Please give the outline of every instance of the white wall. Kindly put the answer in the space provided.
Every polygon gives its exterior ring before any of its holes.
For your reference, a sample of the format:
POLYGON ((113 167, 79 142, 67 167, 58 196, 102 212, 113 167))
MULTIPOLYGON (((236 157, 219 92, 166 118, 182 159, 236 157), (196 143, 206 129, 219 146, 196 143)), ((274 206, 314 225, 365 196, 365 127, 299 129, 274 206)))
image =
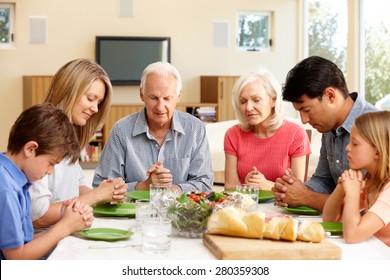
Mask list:
MULTIPOLYGON (((182 74, 184 85, 182 102, 198 102, 200 91, 200 75, 238 75, 262 65, 268 67, 282 83, 287 72, 298 61, 298 31, 298 0, 134 0, 134 17, 119 17, 119 0, 65 0, 14 0, 16 7, 15 49, 10 50, 0 49, 0 151, 5 150, 10 127, 22 110, 22 75, 53 75, 57 69, 70 60, 80 57, 95 59, 95 36, 100 35, 125 36, 170 36, 172 44, 171 61, 182 74), (236 11, 274 11, 274 22, 273 51, 268 53, 236 52, 234 45, 236 11), (28 41, 28 16, 48 16, 48 45, 31 45, 28 41), (227 21, 230 25, 230 47, 213 47, 213 21, 227 21)), ((137 86, 114 86, 114 104, 139 102, 137 86)))

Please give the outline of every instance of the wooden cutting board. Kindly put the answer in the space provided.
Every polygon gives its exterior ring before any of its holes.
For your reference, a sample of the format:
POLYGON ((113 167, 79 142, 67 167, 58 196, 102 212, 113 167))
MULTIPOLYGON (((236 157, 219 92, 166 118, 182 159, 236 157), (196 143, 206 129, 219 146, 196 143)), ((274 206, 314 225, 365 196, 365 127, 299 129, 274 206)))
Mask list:
POLYGON ((297 242, 279 241, 231 237, 219 235, 204 234, 203 239, 204 244, 218 259, 235 260, 310 260, 308 259, 317 260, 333 260, 341 258, 341 250, 339 247, 327 240, 324 240, 320 243, 314 243, 295 241, 297 242))

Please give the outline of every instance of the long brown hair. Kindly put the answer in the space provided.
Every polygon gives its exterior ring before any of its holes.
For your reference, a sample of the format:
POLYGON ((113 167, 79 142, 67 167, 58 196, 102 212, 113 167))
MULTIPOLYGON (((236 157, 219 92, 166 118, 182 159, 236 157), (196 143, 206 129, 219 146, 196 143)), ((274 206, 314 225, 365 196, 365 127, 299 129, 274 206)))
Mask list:
POLYGON ((390 180, 390 111, 380 111, 378 112, 372 112, 364 114, 355 119, 355 127, 357 128, 359 135, 374 147, 375 147, 379 154, 378 168, 374 174, 367 174, 366 176, 367 182, 364 190, 370 206, 374 203, 385 186, 390 180))
POLYGON ((104 99, 98 104, 98 112, 92 115, 83 127, 73 123, 79 142, 80 147, 84 147, 90 140, 96 131, 98 129, 102 127, 107 116, 111 105, 112 95, 112 86, 108 76, 104 69, 99 65, 91 60, 83 58, 78 58, 67 63, 59 69, 53 78, 50 85, 44 102, 51 103, 64 110, 67 114, 70 120, 73 107, 86 92, 92 83, 97 79, 101 80, 105 85, 105 92, 104 99))

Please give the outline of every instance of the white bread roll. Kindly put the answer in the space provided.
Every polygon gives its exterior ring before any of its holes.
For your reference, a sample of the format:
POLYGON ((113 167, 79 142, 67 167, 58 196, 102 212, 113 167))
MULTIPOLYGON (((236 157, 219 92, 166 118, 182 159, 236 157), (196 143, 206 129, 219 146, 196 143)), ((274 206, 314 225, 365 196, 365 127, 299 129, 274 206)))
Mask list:
POLYGON ((308 221, 304 220, 299 226, 297 240, 309 242, 319 243, 320 242, 324 239, 325 233, 323 226, 319 223, 318 222, 308 221))

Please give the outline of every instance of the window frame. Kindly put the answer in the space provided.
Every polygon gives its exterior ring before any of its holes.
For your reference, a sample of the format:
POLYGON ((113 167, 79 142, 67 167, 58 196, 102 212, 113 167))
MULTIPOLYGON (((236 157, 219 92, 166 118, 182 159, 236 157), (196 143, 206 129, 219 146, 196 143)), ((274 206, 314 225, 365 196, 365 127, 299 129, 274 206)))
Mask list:
POLYGON ((235 46, 237 51, 256 52, 268 52, 272 50, 272 30, 273 16, 273 12, 269 11, 238 11, 236 14, 236 21, 235 26, 236 30, 235 37, 235 46), (238 39, 240 35, 240 31, 239 24, 241 15, 242 16, 252 16, 250 15, 265 17, 267 21, 267 31, 268 37, 263 40, 267 42, 267 47, 252 46, 239 46, 238 43, 238 39))
POLYGON ((8 27, 9 35, 9 42, 7 42, 5 43, 0 41, 0 49, 7 49, 14 48, 14 32, 15 26, 14 28, 15 22, 14 20, 15 16, 15 3, 0 3, 0 8, 10 9, 9 10, 9 29, 8 27))

